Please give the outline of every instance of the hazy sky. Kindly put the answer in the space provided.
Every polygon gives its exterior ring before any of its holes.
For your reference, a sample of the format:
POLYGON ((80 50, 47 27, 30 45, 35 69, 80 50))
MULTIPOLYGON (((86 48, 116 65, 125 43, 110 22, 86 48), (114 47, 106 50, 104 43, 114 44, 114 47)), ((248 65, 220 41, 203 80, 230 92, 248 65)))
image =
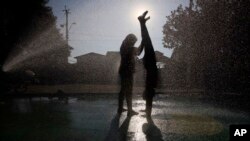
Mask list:
POLYGON ((176 9, 179 4, 188 5, 189 0, 50 0, 48 5, 52 7, 54 15, 57 17, 57 24, 58 28, 60 28, 62 32, 65 32, 65 28, 61 28, 60 25, 65 23, 65 16, 63 12, 64 6, 65 4, 69 8, 71 13, 69 16, 69 25, 74 22, 77 24, 72 25, 69 34, 69 44, 75 49, 71 52, 73 57, 92 52, 94 52, 102 54, 106 54, 107 51, 119 51, 120 46, 122 42, 126 35, 130 33, 134 33, 138 38, 136 45, 137 47, 139 44, 141 39, 140 34, 140 26, 137 17, 142 14, 145 10, 149 11, 148 15, 152 18, 147 22, 147 26, 155 49, 164 53, 164 55, 170 57, 173 51, 163 47, 162 42, 163 35, 162 32, 162 28, 166 21, 166 16, 169 15, 172 10, 176 9))

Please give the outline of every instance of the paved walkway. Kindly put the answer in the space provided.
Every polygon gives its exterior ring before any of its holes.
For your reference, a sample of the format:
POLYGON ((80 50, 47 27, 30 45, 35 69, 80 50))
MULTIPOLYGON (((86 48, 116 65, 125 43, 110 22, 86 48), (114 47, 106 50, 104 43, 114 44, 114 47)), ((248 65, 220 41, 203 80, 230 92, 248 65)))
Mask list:
POLYGON ((120 140, 135 141, 149 141, 188 140, 192 141, 205 140, 229 140, 229 124, 250 123, 250 117, 248 113, 242 110, 231 108, 230 105, 226 106, 220 105, 218 101, 214 101, 193 97, 159 95, 154 99, 152 115, 153 122, 148 122, 145 117, 145 113, 139 111, 145 108, 145 103, 139 96, 135 96, 133 102, 133 108, 140 114, 127 119, 125 111, 119 118, 116 114, 117 104, 117 96, 113 94, 101 95, 88 94, 77 98, 54 98, 50 99, 46 98, 19 99, 9 100, 4 100, 0 101, 0 140, 3 141, 106 141, 120 140))

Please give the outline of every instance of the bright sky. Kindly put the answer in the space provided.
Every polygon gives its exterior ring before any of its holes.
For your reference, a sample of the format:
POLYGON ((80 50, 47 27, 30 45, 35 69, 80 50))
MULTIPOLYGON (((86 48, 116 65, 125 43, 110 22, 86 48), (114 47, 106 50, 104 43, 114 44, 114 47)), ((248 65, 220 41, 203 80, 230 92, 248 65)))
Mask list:
POLYGON ((149 11, 148 15, 152 18, 147 22, 147 26, 155 49, 164 53, 164 55, 170 57, 172 53, 172 50, 164 48, 162 42, 163 35, 162 32, 162 28, 166 21, 166 16, 170 14, 172 10, 176 9, 179 4, 186 6, 189 2, 189 0, 50 0, 48 5, 52 7, 54 15, 57 17, 57 25, 60 30, 64 33, 66 28, 61 28, 60 25, 65 23, 65 16, 63 12, 64 6, 65 4, 69 8, 71 13, 69 16, 69 25, 74 22, 76 23, 71 26, 69 33, 69 43, 74 49, 71 54, 73 57, 92 52, 94 52, 102 54, 106 54, 107 51, 119 51, 120 46, 122 42, 126 35, 130 33, 134 33, 138 38, 136 45, 137 47, 141 41, 140 26, 137 17, 142 14, 145 10, 149 11))

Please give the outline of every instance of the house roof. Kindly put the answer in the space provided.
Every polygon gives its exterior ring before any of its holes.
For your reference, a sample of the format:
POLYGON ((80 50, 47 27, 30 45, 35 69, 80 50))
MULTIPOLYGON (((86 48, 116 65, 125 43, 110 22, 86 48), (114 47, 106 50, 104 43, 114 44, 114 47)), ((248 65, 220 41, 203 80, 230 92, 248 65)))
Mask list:
POLYGON ((109 54, 113 54, 117 55, 118 54, 119 56, 120 52, 118 51, 107 51, 106 56, 111 55, 109 54))
POLYGON ((93 56, 103 56, 104 57, 106 55, 99 54, 97 53, 91 52, 83 55, 77 56, 74 58, 79 59, 84 57, 93 56))

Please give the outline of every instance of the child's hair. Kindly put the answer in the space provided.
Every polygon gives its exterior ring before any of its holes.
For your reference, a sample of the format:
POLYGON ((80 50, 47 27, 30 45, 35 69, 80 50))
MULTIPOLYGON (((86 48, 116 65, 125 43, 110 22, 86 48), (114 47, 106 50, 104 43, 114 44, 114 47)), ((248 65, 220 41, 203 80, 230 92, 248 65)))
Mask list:
POLYGON ((123 45, 128 46, 134 46, 135 42, 137 41, 137 37, 135 35, 131 33, 130 35, 129 33, 123 41, 123 45))

